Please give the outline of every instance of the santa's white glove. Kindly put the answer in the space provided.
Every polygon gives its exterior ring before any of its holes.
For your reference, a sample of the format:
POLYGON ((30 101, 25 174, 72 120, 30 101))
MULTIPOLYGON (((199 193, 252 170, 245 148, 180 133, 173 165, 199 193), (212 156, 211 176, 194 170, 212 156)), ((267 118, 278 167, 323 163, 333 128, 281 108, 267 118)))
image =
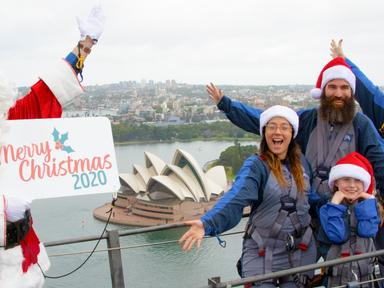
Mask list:
POLYGON ((27 200, 14 197, 6 196, 6 219, 7 221, 14 222, 24 218, 25 212, 26 210, 30 209, 30 202, 27 200))
POLYGON ((81 40, 83 40, 88 36, 92 38, 95 42, 97 42, 101 35, 103 31, 105 22, 105 15, 103 9, 99 6, 94 6, 90 12, 89 16, 85 19, 81 19, 77 17, 78 26, 80 31, 81 36, 81 40))

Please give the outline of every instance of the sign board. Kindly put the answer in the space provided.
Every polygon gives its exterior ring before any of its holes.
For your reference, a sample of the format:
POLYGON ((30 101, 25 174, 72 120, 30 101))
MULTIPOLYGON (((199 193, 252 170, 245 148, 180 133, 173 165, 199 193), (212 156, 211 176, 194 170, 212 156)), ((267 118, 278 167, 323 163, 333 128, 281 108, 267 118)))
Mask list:
POLYGON ((27 199, 37 199, 111 192, 117 192, 120 186, 110 121, 104 117, 91 117, 87 118, 67 118, 5 121, 4 127, 5 131, 1 139, 0 154, 0 188, 1 193, 27 199))

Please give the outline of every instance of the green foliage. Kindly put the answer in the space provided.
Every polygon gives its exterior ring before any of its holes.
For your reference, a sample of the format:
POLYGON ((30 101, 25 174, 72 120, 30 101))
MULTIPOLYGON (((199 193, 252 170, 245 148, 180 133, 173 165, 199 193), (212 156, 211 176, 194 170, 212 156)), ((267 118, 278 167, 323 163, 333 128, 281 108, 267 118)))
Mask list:
POLYGON ((184 125, 156 126, 143 124, 139 125, 132 124, 128 122, 122 122, 122 123, 114 125, 112 127, 113 134, 115 142, 146 141, 174 141, 178 140, 185 141, 197 139, 231 139, 235 138, 244 139, 255 138, 255 134, 248 133, 228 122, 200 123, 184 125))
POLYGON ((237 173, 241 167, 245 159, 246 159, 253 154, 257 153, 258 149, 256 145, 251 145, 241 146, 239 142, 235 140, 234 146, 229 147, 221 153, 219 159, 214 165, 223 165, 226 169, 227 174, 228 178, 233 178, 237 173))

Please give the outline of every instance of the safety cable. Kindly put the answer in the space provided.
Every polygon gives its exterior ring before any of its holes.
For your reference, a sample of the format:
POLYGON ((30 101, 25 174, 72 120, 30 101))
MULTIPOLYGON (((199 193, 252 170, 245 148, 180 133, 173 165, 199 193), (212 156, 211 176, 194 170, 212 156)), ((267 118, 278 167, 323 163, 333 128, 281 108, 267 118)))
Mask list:
POLYGON ((110 219, 112 214, 113 206, 113 202, 110 209, 110 210, 106 212, 106 214, 109 213, 109 215, 106 223, 102 233, 101 234, 95 246, 89 255, 78 267, 71 271, 65 274, 57 276, 52 276, 46 275, 41 267, 37 261, 38 268, 39 267, 42 274, 43 274, 44 278, 53 279, 57 279, 62 278, 68 276, 73 273, 80 269, 90 258, 92 256, 101 240, 102 239, 105 232, 110 221, 110 219))
MULTIPOLYGON (((152 246, 157 246, 167 244, 171 244, 176 243, 179 241, 177 240, 169 240, 167 241, 158 242, 150 243, 133 245, 125 246, 114 247, 110 248, 106 248, 95 250, 92 251, 94 252, 101 252, 119 250, 123 250, 130 249, 147 247, 152 246)), ((55 254, 51 254, 47 255, 51 258, 52 257, 58 257, 76 255, 90 253, 91 251, 89 250, 83 250, 85 251, 72 252, 55 254)), ((246 231, 239 231, 237 232, 224 233, 220 235, 224 237, 238 234, 242 234, 246 231)), ((214 238, 214 236, 204 236, 204 238, 214 238)))

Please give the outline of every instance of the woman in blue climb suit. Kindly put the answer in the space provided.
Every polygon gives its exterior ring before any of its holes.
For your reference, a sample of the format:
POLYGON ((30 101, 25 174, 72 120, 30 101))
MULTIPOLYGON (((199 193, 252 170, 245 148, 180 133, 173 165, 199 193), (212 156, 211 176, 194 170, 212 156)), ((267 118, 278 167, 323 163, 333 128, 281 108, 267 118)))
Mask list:
MULTIPOLYGON (((241 262, 241 277, 248 277, 313 263, 316 261, 316 246, 309 226, 311 219, 309 212, 308 196, 310 188, 311 176, 310 167, 294 140, 298 131, 298 117, 295 111, 287 107, 277 105, 265 110, 260 117, 260 133, 262 137, 260 148, 260 155, 253 155, 246 160, 238 174, 232 187, 201 219, 185 222, 192 227, 178 240, 184 250, 189 250, 196 244, 199 248, 204 235, 216 236, 238 224, 241 219, 244 207, 250 205, 252 208, 243 242, 243 248, 241 262)), ((307 278, 311 273, 304 275, 295 275, 260 283, 252 283, 247 287, 304 287, 307 278)))
MULTIPOLYGON (((318 239, 320 246, 327 250, 326 256, 326 260, 330 260, 374 251, 374 244, 373 240, 378 231, 380 220, 377 206, 377 202, 373 194, 373 189, 374 183, 372 166, 366 158, 357 152, 352 152, 339 160, 331 169, 329 177, 329 185, 333 192, 331 200, 320 208, 320 216, 321 228, 319 232, 318 239)), ((328 287, 333 287, 345 284, 352 281, 360 282, 369 280, 373 278, 374 263, 372 259, 362 259, 364 260, 356 261, 328 268, 328 287)), ((359 287, 374 287, 373 283, 368 283, 359 287)))

